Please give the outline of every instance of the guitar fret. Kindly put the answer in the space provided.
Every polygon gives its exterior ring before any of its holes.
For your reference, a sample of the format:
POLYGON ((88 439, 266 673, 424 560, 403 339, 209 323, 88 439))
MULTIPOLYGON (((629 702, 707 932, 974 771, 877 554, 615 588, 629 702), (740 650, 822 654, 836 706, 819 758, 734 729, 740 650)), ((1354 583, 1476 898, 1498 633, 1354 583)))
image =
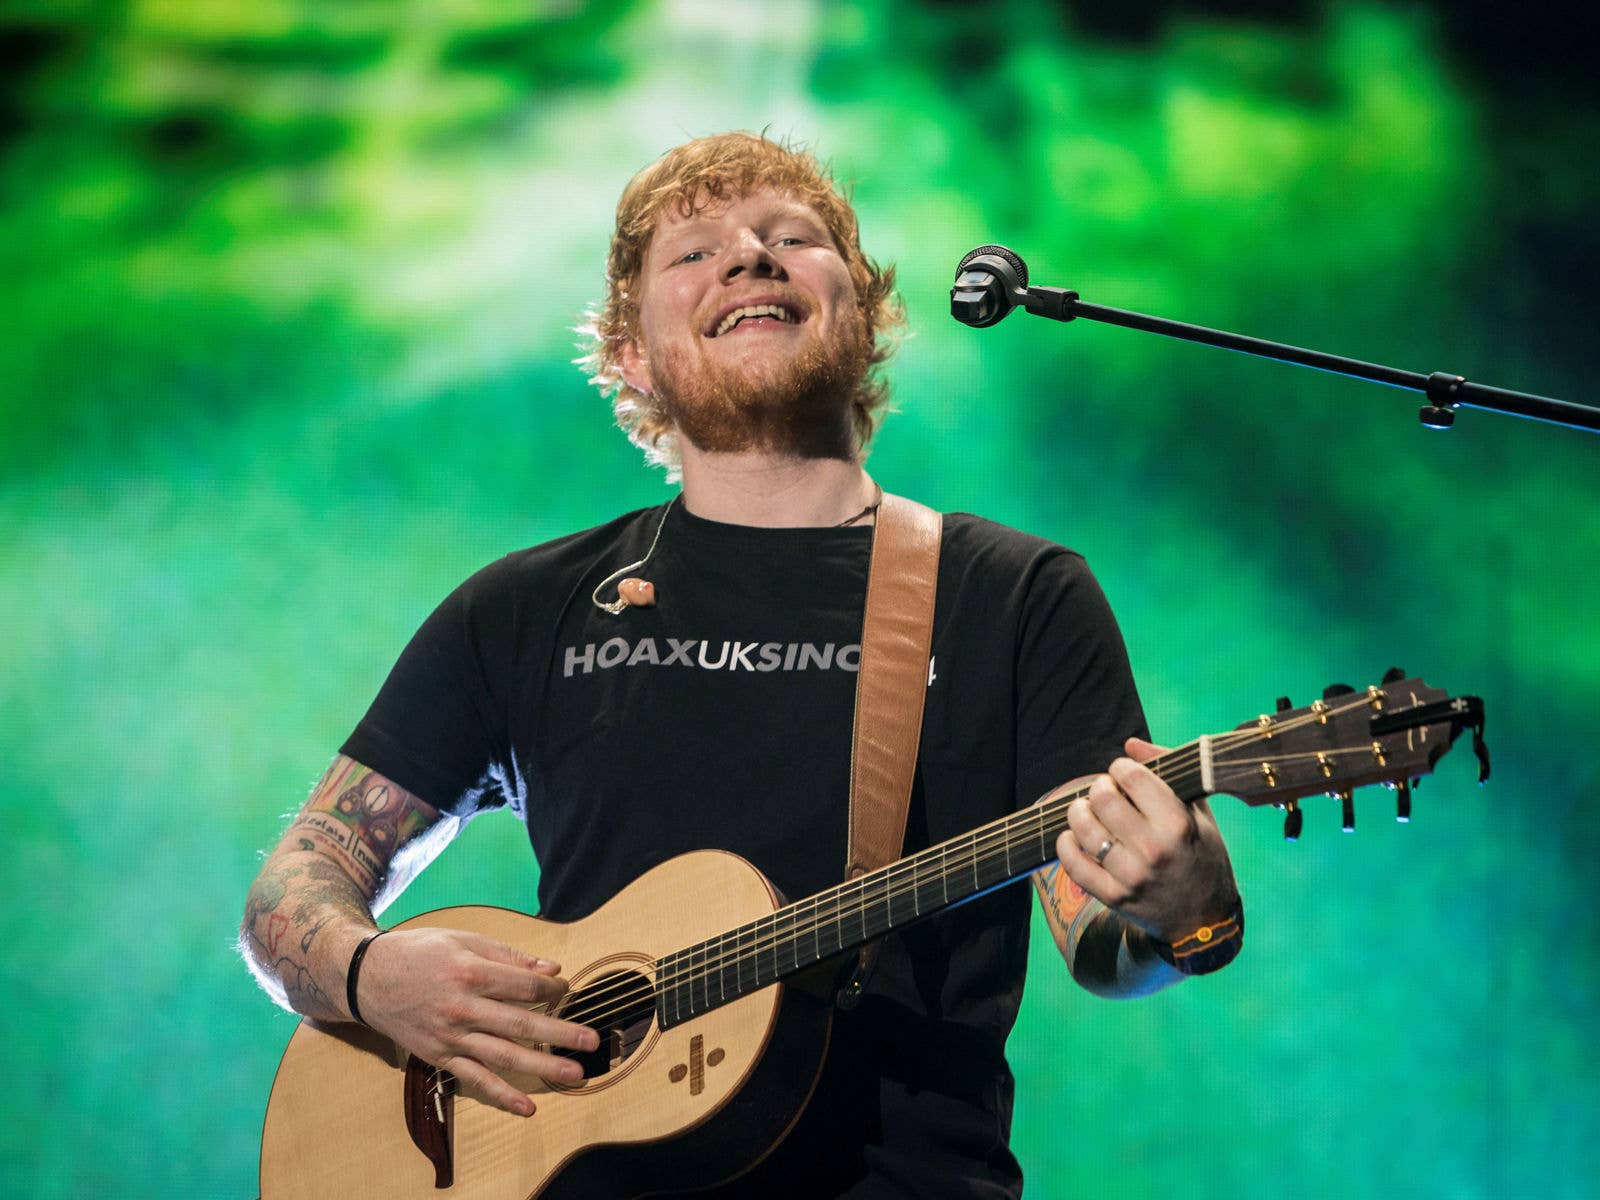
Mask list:
POLYGON ((717 972, 718 989, 720 1002, 725 1003, 727 999, 726 990, 726 976, 727 966, 724 948, 726 941, 726 935, 718 939, 717 946, 719 961, 717 972))
POLYGON ((750 974, 750 990, 758 990, 764 983, 760 963, 760 945, 761 937, 760 922, 754 922, 749 927, 750 948, 748 952, 748 962, 750 974))
POLYGON ((889 924, 893 928, 916 916, 915 878, 916 874, 915 859, 908 868, 902 869, 899 873, 900 879, 891 878, 888 888, 888 898, 889 924), (904 878, 909 870, 912 885, 908 892, 913 911, 908 916, 906 909, 907 890, 904 886, 904 878), (899 903, 898 911, 896 905, 897 899, 899 903))
POLYGON ((779 977, 776 930, 772 919, 768 918, 764 922, 768 927, 764 932, 766 940, 770 946, 771 962, 771 970, 766 982, 776 981, 779 977))
POLYGON ((751 945, 750 956, 753 988, 758 989, 770 982, 765 975, 762 963, 762 953, 766 932, 764 919, 751 923, 751 945))
POLYGON ((680 1022, 684 1019, 684 1012, 688 998, 685 993, 687 982, 684 958, 680 955, 675 957, 674 970, 675 976, 673 992, 674 996, 675 1022, 680 1022))
POLYGON ((671 1002, 673 995, 671 980, 672 974, 672 955, 667 955, 657 960, 655 980, 656 988, 656 1003, 659 1022, 664 1028, 672 1023, 672 1006, 671 1002))
POLYGON ((917 890, 918 916, 923 906, 937 906, 939 900, 935 894, 936 886, 942 883, 938 868, 932 865, 931 858, 928 862, 928 870, 920 875, 917 890), (928 893, 925 899, 922 895, 925 889, 928 893))
POLYGON ((783 969, 780 965, 782 961, 781 955, 788 934, 779 916, 775 916, 770 934, 773 956, 773 969, 775 977, 779 977, 783 969))
POLYGON ((674 953, 669 960, 668 976, 670 980, 666 994, 670 998, 672 1010, 671 1024, 681 1023, 682 1017, 682 1010, 683 1004, 680 955, 674 953))
POLYGON ((699 1012, 708 1012, 715 1006, 712 997, 714 974, 717 968, 714 951, 714 943, 709 939, 701 943, 701 966, 698 973, 702 992, 702 1003, 699 1012))

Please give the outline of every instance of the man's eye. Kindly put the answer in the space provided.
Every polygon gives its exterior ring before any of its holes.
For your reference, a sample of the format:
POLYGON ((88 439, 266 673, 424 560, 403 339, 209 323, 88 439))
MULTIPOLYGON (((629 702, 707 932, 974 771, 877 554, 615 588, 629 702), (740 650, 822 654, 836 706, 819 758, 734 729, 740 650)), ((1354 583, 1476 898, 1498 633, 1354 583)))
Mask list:
POLYGON ((778 239, 776 244, 781 246, 786 245, 802 245, 806 243, 807 239, 797 235, 787 235, 778 239))

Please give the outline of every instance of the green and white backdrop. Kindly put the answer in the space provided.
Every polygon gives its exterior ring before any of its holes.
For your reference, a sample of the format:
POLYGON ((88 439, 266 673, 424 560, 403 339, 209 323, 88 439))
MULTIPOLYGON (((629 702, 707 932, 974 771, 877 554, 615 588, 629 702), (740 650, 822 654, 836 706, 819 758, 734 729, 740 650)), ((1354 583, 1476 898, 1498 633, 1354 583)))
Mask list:
MULTIPOLYGON (((247 882, 423 616, 466 573, 496 556, 666 497, 572 364, 576 326, 596 296, 615 196, 634 169, 687 136, 745 127, 812 142, 853 187, 870 253, 898 263, 913 331, 892 367, 898 398, 870 462, 886 486, 1055 538, 1086 553, 1120 614, 1156 735, 1171 742, 1234 725, 1285 693, 1304 703, 1335 680, 1364 686, 1393 663, 1487 702, 1496 774, 1482 791, 1462 750, 1422 787, 1408 827, 1372 792, 1344 837, 1332 802, 1311 808, 1302 842, 1285 846, 1273 814, 1217 802, 1252 916, 1247 951, 1226 973, 1132 1004, 1097 1001, 1072 988, 1043 933, 1011 1055, 1019 1081, 1014 1140, 1035 1197, 1579 1197, 1600 1194, 1595 1019, 1600 677, 1600 441, 1549 426, 1467 411, 1450 434, 1423 432, 1404 393, 1085 322, 1060 327, 1020 316, 987 333, 954 325, 945 309, 954 262, 975 243, 1002 240, 1026 255, 1037 282, 1076 287, 1089 300, 1574 400, 1595 401, 1596 86, 1573 57, 1576 34, 1526 7, 1333 3, 942 4, 300 0, 13 0, 0 30, 0 803, 4 807, 2 1195, 24 1197, 250 1197, 265 1096, 293 1021, 258 993, 231 948, 247 882)), ((470 901, 532 907, 537 870, 513 819, 473 824, 390 914, 470 901)))

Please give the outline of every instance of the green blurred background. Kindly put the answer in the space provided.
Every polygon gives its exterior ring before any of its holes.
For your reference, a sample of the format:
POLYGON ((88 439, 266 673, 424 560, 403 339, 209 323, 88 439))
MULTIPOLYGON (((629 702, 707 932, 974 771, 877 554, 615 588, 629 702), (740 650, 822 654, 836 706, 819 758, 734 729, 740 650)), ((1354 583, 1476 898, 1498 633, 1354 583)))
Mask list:
MULTIPOLYGON (((274 1067, 294 1022, 260 995, 231 950, 247 882, 420 619, 467 572, 501 554, 666 497, 570 362, 584 308, 596 299, 614 199, 632 171, 685 137, 743 126, 812 141, 853 185, 869 253, 898 263, 913 330, 893 367, 898 399, 870 463, 886 487, 1053 537, 1086 552, 1120 613, 1156 735, 1181 741, 1339 681, 1364 686, 1392 663, 1487 700, 1496 777, 1480 791, 1463 747, 1419 790, 1414 823, 1395 825, 1384 792, 1365 793, 1358 833, 1341 837, 1335 805, 1314 806, 1300 844, 1284 845, 1272 812, 1217 802, 1252 915, 1246 955, 1226 973, 1129 1005, 1091 999, 1067 982, 1042 931, 1012 1058, 1020 1081, 1014 1140, 1035 1197, 1575 1197, 1596 1195, 1597 768, 1589 757, 1600 707, 1600 444, 1592 436, 1469 410, 1448 435, 1422 431, 1409 394, 1085 322, 1059 327, 1021 316, 983 333, 950 322, 945 291, 962 252, 995 239, 1026 255, 1036 282, 1079 288, 1085 299, 1568 399, 1595 402, 1596 91, 1565 27, 1485 5, 721 3, 15 0, 0 20, 0 763, 5 824, 4 1039, 11 1081, 0 1126, 0 1194, 22 1197, 254 1197, 257 1138, 274 1067)), ((536 872, 519 826, 501 815, 473 824, 386 918, 460 901, 533 906, 536 872)))

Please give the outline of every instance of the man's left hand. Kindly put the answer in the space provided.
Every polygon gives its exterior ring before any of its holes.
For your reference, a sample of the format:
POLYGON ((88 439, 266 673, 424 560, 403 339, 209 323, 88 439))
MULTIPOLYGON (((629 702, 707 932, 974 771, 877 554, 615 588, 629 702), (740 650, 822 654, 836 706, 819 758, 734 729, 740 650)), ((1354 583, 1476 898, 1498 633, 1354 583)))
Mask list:
POLYGON ((1069 828, 1058 838, 1056 849, 1064 870, 1080 887, 1159 940, 1170 943, 1188 936, 1198 927, 1225 918, 1239 901, 1226 846, 1205 798, 1187 804, 1143 764, 1167 751, 1160 746, 1132 737, 1124 745, 1128 757, 1115 760, 1105 773, 1094 777, 1086 798, 1074 801, 1068 808, 1069 828))

